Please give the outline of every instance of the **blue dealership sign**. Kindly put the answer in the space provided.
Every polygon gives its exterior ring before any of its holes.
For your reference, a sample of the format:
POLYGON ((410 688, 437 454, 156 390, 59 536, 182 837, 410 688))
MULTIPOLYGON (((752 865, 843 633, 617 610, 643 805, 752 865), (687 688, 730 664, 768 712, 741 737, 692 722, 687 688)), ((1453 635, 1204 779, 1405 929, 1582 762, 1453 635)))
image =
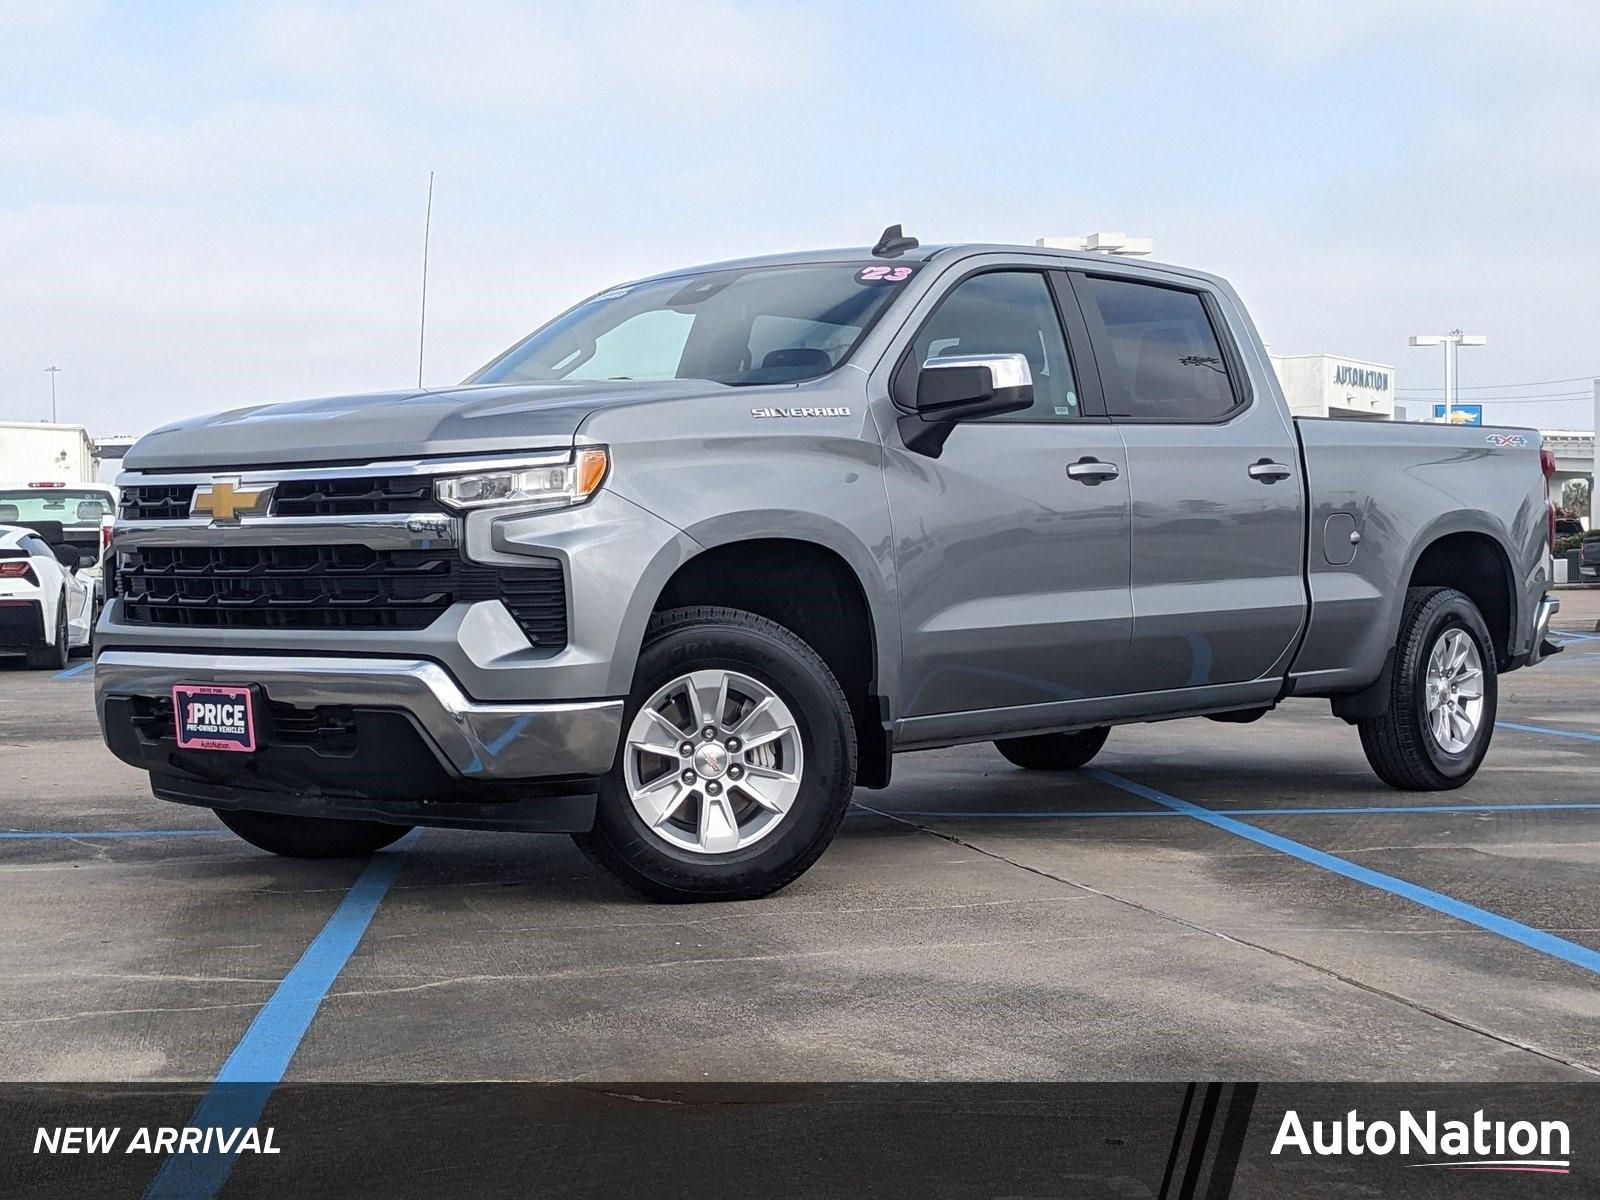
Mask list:
MULTIPOLYGON (((1451 410, 1451 424, 1483 425, 1483 406, 1479 404, 1454 404, 1451 410)), ((1435 403, 1433 407, 1433 420, 1443 421, 1446 407, 1441 403, 1435 403)))

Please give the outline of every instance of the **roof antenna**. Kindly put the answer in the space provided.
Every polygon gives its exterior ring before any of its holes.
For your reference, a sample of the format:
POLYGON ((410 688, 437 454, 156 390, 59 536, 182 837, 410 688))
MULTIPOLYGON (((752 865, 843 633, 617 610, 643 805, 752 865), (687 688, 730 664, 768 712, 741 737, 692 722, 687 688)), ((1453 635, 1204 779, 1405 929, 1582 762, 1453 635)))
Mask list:
POLYGON ((894 224, 886 228, 871 252, 874 257, 895 257, 906 251, 917 248, 920 244, 917 238, 904 236, 901 224, 894 224))
POLYGON ((420 312, 417 386, 420 391, 423 385, 423 360, 425 343, 428 263, 431 234, 431 213, 434 179, 434 172, 430 170, 428 183, 421 281, 421 305, 420 312))

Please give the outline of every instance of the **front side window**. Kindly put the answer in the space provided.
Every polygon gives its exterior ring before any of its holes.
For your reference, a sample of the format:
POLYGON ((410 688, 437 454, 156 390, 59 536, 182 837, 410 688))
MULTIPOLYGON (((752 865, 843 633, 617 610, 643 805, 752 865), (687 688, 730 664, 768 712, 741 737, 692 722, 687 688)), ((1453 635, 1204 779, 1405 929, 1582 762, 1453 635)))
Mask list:
POLYGON ((944 299, 914 340, 913 353, 919 365, 932 358, 978 354, 1021 353, 1028 359, 1034 386, 1034 404, 1029 410, 988 419, 1022 421, 1056 421, 1080 417, 1082 413, 1061 325, 1046 278, 1037 272, 1001 271, 975 275, 958 284, 944 299))
POLYGON ((605 292, 549 323, 469 379, 467 383, 698 379, 736 386, 797 382, 819 376, 841 365, 915 272, 911 265, 818 264, 717 271, 645 282, 605 292))
POLYGON ((1080 279, 1079 293, 1086 305, 1096 310, 1110 354, 1102 353, 1098 342, 1096 354, 1111 411, 1140 421, 1203 422, 1223 417, 1238 403, 1221 348, 1201 297, 1196 293, 1155 285, 1091 276, 1080 279))

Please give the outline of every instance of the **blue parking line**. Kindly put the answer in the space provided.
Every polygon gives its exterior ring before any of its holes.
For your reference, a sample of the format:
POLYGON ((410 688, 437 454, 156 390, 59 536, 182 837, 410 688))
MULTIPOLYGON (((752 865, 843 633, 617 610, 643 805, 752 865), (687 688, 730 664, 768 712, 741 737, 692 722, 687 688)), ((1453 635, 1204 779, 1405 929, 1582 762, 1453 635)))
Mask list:
POLYGON ((61 671, 51 676, 51 681, 60 681, 72 678, 92 669, 95 663, 92 658, 84 662, 61 671))
POLYGON ((1381 890, 1600 976, 1600 952, 1447 895, 1359 865, 1146 786, 1100 768, 1089 767, 1082 773, 1120 790, 1194 818, 1217 828, 1353 881, 1381 890))
MULTIPOLYGON (((242 1128, 256 1125, 276 1085, 280 1082, 329 989, 358 946, 406 857, 403 852, 380 853, 367 865, 334 912, 258 1014, 219 1071, 188 1123, 190 1127, 242 1128)), ((166 1160, 146 1193, 147 1200, 208 1200, 222 1191, 238 1153, 220 1153, 172 1155, 166 1160)))
POLYGON ((1580 633, 1564 630, 1553 630, 1552 635, 1563 640, 1591 641, 1600 640, 1600 634, 1594 633, 1580 633))
POLYGON ((1502 721, 1496 721, 1496 727, 1520 732, 1600 742, 1600 734, 1586 731, 1561 729, 1550 727, 1502 721))
MULTIPOLYGON (((1564 810, 1587 811, 1600 810, 1600 803, 1578 802, 1529 802, 1525 803, 1469 803, 1453 805, 1393 805, 1247 808, 1213 810, 1229 816, 1331 816, 1369 814, 1471 814, 1481 812, 1511 812, 1564 810)), ((1177 817, 1189 815, 1172 809, 1120 810, 1083 810, 981 811, 935 810, 918 811, 883 808, 852 810, 867 815, 884 815, 912 818, 990 819, 1044 819, 1177 817)))
POLYGON ((232 836, 230 831, 225 829, 133 830, 109 831, 0 831, 0 840, 79 840, 105 838, 130 839, 232 836))

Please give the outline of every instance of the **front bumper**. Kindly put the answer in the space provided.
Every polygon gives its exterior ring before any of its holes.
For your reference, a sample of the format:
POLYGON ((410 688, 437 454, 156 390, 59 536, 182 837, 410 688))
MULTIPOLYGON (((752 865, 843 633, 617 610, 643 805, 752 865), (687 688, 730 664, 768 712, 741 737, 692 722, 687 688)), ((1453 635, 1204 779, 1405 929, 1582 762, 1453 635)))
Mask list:
MULTIPOLYGON (((108 650, 99 655, 95 669, 96 704, 108 742, 117 745, 107 721, 108 703, 121 697, 165 701, 178 683, 259 684, 268 701, 308 708, 338 707, 404 714, 416 726, 447 773, 469 783, 594 777, 611 769, 620 735, 624 701, 616 699, 528 704, 478 703, 468 698, 444 669, 430 661, 386 658, 201 654, 108 650)), ((145 760, 132 764, 150 769, 145 760)))

